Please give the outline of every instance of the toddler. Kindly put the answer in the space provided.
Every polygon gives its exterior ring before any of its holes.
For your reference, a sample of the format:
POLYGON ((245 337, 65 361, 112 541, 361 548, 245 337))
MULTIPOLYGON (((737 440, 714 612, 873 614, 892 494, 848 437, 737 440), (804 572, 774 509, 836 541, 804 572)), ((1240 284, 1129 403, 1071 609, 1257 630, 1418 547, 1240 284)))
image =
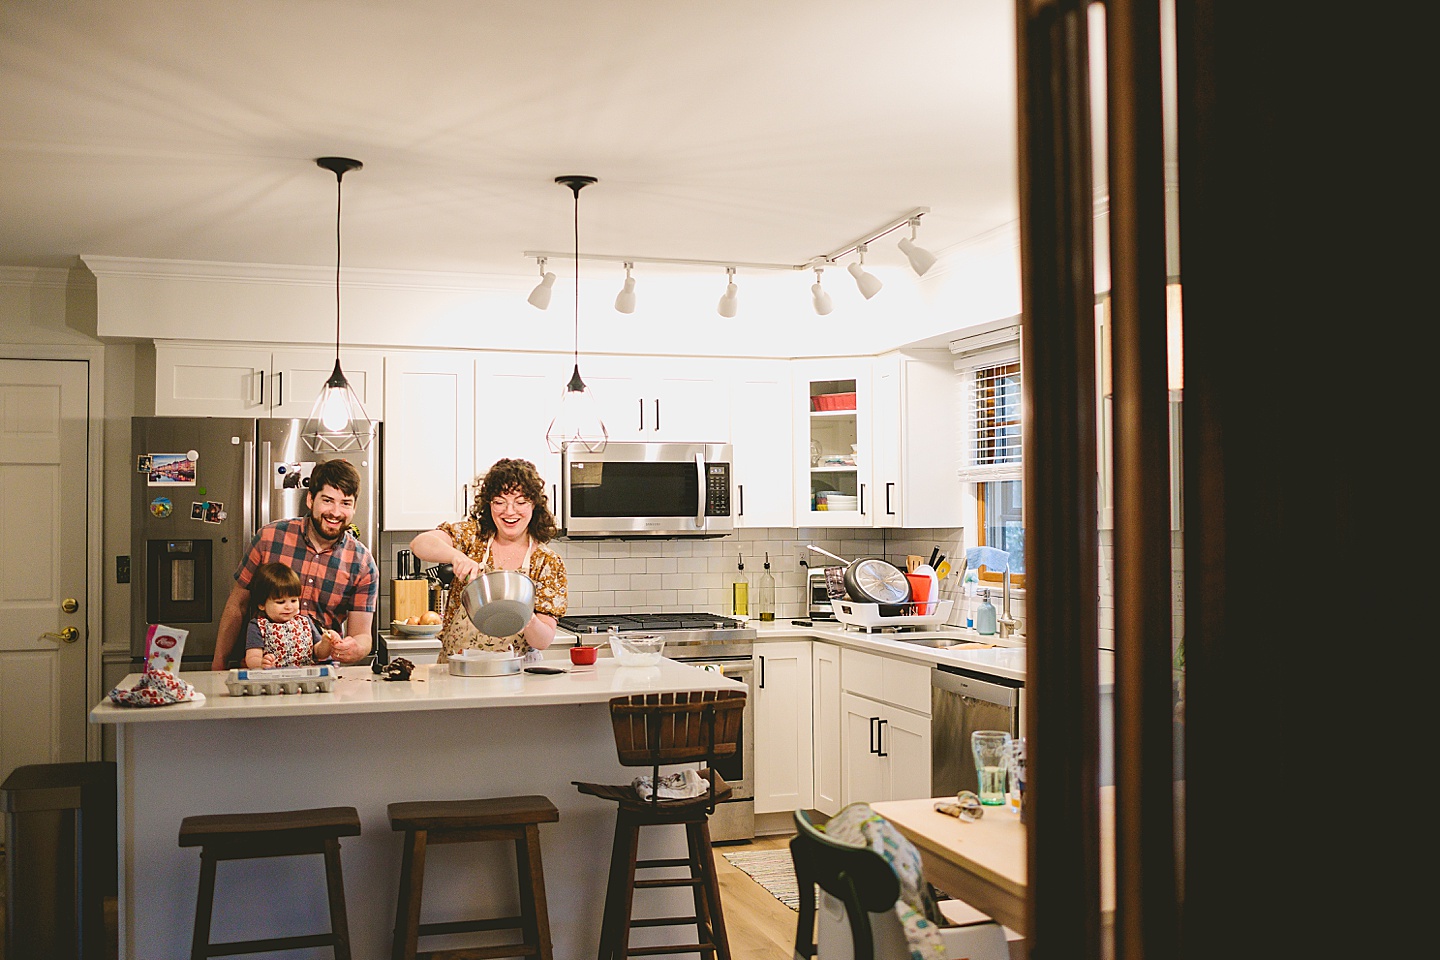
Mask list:
POLYGON ((257 566, 250 585, 254 616, 248 625, 245 644, 245 666, 250 669, 302 666, 329 659, 332 641, 339 638, 334 630, 321 631, 311 618, 300 613, 301 581, 293 569, 283 563, 271 562, 257 566))

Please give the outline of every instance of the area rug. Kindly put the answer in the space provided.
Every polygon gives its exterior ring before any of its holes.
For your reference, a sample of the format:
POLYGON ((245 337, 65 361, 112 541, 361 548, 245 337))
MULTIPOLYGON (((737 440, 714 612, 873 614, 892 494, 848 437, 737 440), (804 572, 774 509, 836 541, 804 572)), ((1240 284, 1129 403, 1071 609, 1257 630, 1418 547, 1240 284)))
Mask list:
POLYGON ((788 850, 774 851, 756 851, 728 853, 723 854, 727 861, 748 875, 773 896, 791 909, 798 912, 799 896, 791 855, 788 850))

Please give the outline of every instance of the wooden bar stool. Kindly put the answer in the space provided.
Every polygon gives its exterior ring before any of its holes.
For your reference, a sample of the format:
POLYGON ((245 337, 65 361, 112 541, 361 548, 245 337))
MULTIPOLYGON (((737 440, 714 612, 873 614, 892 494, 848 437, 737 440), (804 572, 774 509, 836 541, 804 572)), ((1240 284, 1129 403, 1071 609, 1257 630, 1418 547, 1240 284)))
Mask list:
POLYGON ((400 802, 387 805, 392 829, 406 832, 392 948, 392 960, 415 960, 419 937, 493 930, 519 929, 522 933, 522 943, 428 952, 424 956, 432 958, 538 957, 542 960, 553 960, 538 824, 558 822, 558 809, 545 796, 520 796, 473 800, 400 802), (512 840, 515 846, 520 900, 520 916, 428 923, 420 922, 427 845, 512 840))
POLYGON ((351 806, 290 811, 194 816, 183 818, 179 834, 179 847, 200 846, 201 868, 191 956, 193 960, 216 956, 324 946, 332 946, 336 960, 349 960, 351 955, 341 869, 339 837, 361 835, 358 811, 351 806), (319 854, 324 855, 331 928, 329 933, 214 944, 209 941, 214 898, 216 863, 220 861, 302 855, 319 854))
POLYGON ((608 785, 574 782, 580 792, 617 803, 617 819, 598 957, 602 960, 619 960, 636 955, 695 953, 731 960, 708 826, 708 815, 733 792, 713 766, 716 760, 734 756, 740 748, 741 724, 746 694, 741 690, 641 694, 611 699, 610 709, 619 760, 623 766, 651 766, 651 785, 660 783, 660 765, 704 763, 701 775, 709 782, 705 793, 692 798, 661 799, 655 789, 649 799, 642 799, 632 784, 608 785), (690 916, 633 918, 635 889, 687 887, 691 889, 695 913, 690 916), (637 860, 640 828, 650 826, 684 824, 689 855, 685 858, 637 860), (632 947, 628 941, 633 927, 695 925, 696 942, 658 946, 632 947), (636 870, 687 867, 689 876, 636 879, 636 870))

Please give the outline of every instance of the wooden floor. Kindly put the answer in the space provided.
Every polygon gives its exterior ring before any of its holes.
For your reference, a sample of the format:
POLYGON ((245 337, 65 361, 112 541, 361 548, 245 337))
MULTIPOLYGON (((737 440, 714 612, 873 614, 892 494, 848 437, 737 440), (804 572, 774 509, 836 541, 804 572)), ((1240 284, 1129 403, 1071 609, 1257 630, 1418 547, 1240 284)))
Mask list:
MULTIPOLYGON (((793 953, 797 914, 724 858, 723 852, 788 849, 789 836, 759 838, 747 844, 723 844, 715 848, 715 858, 733 960, 788 960, 793 953)), ((107 956, 113 960, 118 956, 117 913, 115 899, 106 902, 107 956)), ((0 960, 4 960, 6 913, 4 893, 4 851, 0 847, 0 960)))

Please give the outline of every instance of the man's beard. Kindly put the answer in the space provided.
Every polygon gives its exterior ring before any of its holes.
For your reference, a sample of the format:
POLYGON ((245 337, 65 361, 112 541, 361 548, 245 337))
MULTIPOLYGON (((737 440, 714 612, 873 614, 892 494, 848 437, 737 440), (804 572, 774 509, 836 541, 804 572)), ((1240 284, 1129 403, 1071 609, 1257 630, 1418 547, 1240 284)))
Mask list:
POLYGON ((340 529, 334 537, 327 536, 324 532, 320 522, 313 510, 307 519, 311 530, 317 539, 323 542, 330 543, 337 542, 346 530, 343 524, 340 529))

